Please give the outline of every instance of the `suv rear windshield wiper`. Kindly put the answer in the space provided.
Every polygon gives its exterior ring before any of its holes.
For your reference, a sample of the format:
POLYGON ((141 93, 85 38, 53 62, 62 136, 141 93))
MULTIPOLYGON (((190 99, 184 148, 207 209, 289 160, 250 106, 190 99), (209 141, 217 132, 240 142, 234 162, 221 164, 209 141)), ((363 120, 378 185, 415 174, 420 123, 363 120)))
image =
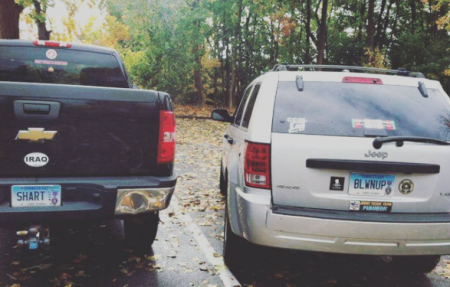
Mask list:
POLYGON ((403 146, 404 142, 405 141, 436 144, 439 145, 450 145, 450 143, 449 142, 437 139, 424 137, 404 136, 393 136, 389 137, 377 137, 373 142, 373 147, 376 149, 380 149, 384 143, 392 142, 396 142, 396 145, 399 147, 403 146))

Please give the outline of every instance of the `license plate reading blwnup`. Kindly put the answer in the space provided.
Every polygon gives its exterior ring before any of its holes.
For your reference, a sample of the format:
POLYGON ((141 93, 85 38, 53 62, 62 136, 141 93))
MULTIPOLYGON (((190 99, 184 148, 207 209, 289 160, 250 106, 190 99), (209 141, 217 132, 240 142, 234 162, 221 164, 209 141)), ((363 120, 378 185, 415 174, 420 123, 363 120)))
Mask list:
POLYGON ((18 185, 12 186, 11 197, 11 207, 25 207, 48 206, 61 206, 61 185, 18 185))
POLYGON ((349 194, 352 195, 356 195, 379 196, 388 196, 393 194, 394 185, 395 179, 395 175, 389 174, 376 174, 354 173, 350 173, 349 194))

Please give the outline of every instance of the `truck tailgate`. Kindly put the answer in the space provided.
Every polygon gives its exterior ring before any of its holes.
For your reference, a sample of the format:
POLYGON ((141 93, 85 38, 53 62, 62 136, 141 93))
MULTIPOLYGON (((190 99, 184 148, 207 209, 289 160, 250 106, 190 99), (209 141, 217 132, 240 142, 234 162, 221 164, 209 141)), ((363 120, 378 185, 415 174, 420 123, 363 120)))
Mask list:
POLYGON ((0 82, 0 163, 0 176, 35 177, 46 176, 81 176, 150 175, 155 174, 159 131, 159 112, 164 98, 158 92, 129 89, 115 88, 23 83, 0 82))

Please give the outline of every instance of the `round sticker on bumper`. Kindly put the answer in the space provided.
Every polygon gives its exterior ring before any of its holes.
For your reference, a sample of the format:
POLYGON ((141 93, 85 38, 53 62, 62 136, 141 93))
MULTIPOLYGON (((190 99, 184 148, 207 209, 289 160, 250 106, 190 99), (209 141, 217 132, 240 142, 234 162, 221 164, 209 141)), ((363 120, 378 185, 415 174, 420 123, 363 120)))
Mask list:
POLYGON ((24 157, 24 161, 28 166, 35 167, 41 167, 46 165, 49 161, 49 157, 46 155, 42 153, 34 152, 36 153, 31 153, 27 155, 24 157))
POLYGON ((54 49, 50 49, 46 51, 46 56, 47 58, 53 60, 54 58, 55 60, 57 56, 57 52, 54 49))

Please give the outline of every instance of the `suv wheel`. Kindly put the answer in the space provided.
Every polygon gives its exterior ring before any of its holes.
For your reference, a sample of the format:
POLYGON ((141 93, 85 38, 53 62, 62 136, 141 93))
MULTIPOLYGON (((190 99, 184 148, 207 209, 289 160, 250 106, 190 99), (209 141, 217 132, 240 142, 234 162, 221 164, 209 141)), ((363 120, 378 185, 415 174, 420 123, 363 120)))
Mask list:
POLYGON ((223 167, 221 163, 220 167, 221 165, 220 174, 220 192, 222 195, 226 195, 227 191, 227 184, 225 180, 225 178, 223 174, 223 167))
POLYGON ((159 211, 154 213, 144 214, 124 219, 124 228, 125 238, 128 246, 136 250, 140 254, 148 254, 153 243, 156 237, 158 227, 159 219, 159 211))
POLYGON ((241 262, 250 259, 251 256, 252 244, 246 240, 237 235, 233 233, 230 224, 227 207, 225 209, 224 232, 223 255, 224 261, 227 266, 235 266, 237 262, 241 262))
POLYGON ((437 265, 440 261, 441 256, 438 255, 434 256, 392 256, 392 263, 397 271, 405 273, 412 273, 419 274, 428 273, 432 271, 437 265))

